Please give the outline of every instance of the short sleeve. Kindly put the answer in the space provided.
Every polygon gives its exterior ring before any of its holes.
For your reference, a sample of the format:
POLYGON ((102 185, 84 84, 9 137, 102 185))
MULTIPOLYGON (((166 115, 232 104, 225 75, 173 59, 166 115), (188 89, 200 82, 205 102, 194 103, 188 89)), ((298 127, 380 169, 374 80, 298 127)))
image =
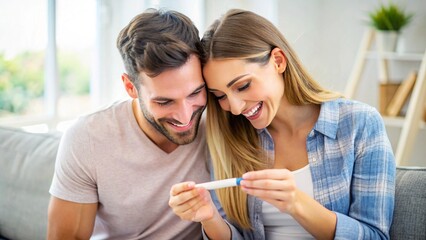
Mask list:
POLYGON ((98 202, 97 186, 96 181, 96 171, 92 154, 90 140, 90 136, 83 120, 81 119, 66 131, 61 139, 55 165, 55 170, 51 186, 49 190, 50 194, 61 199, 74 202, 83 203, 94 203, 98 202))

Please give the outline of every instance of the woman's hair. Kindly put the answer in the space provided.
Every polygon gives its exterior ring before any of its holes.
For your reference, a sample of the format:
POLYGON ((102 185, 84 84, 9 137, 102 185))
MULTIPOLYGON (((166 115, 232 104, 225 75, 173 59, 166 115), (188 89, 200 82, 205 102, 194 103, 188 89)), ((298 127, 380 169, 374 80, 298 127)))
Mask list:
MULTIPOLYGON (((284 84, 284 95, 290 104, 296 105, 317 104, 341 97, 341 95, 322 88, 308 73, 302 65, 295 53, 279 30, 270 22, 264 18, 252 12, 238 9, 232 9, 219 19, 214 22, 205 33, 201 41, 204 51, 202 62, 206 64, 210 59, 242 59, 248 62, 254 62, 263 65, 268 63, 271 51, 275 48, 280 48, 284 53, 287 63, 287 67, 283 74, 284 84)), ((240 115, 236 116, 222 109, 212 93, 208 93, 207 120, 207 141, 213 163, 215 179, 221 179, 239 177, 246 172, 267 168, 267 157, 263 150, 256 130, 244 116, 240 115)), ((251 228, 247 207, 247 195, 238 188, 225 188, 216 191, 219 199, 228 219, 244 228, 251 228)))

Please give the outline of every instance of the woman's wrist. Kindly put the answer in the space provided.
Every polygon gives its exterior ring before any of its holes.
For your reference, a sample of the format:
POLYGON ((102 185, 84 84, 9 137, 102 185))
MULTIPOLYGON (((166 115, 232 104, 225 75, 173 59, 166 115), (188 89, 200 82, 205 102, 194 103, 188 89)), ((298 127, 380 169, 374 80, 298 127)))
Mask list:
POLYGON ((291 208, 289 209, 288 209, 287 213, 296 219, 299 216, 303 215, 304 207, 304 193, 299 191, 300 190, 296 190, 295 197, 294 201, 291 208))
POLYGON ((216 210, 211 218, 203 221, 201 221, 203 228, 207 228, 211 226, 216 226, 220 225, 223 220, 224 223, 224 221, 217 210, 216 210))
POLYGON ((231 233, 230 229, 228 225, 225 221, 220 215, 218 211, 216 211, 211 219, 205 221, 201 221, 202 226, 206 235, 207 235, 209 239, 230 239, 231 237, 231 233))

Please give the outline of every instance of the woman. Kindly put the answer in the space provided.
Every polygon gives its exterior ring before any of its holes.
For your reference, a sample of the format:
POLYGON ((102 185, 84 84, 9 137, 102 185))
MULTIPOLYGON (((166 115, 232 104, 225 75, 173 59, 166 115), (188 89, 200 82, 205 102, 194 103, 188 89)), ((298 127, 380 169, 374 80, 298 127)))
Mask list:
POLYGON ((212 160, 214 179, 234 178, 242 176, 241 187, 226 188, 216 190, 219 202, 216 209, 211 202, 217 202, 215 195, 212 191, 213 200, 204 188, 195 188, 193 182, 177 184, 171 190, 170 205, 176 214, 183 219, 201 222, 206 236, 212 239, 325 239, 388 239, 394 206, 395 162, 382 119, 375 109, 359 102, 343 99, 340 95, 324 89, 310 77, 281 33, 267 20, 249 11, 231 10, 207 30, 202 40, 205 51, 203 72, 209 91, 207 114, 207 140, 212 160))

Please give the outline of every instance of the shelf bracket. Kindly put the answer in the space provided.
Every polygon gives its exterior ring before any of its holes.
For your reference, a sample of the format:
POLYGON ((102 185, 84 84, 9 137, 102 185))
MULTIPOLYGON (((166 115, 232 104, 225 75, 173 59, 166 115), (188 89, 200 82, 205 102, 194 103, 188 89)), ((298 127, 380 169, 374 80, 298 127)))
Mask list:
POLYGON ((418 75, 416 80, 410 100, 398 143, 395 155, 396 163, 398 165, 406 165, 409 161, 411 154, 415 141, 420 125, 424 111, 424 106, 426 98, 426 51, 425 51, 418 75))

